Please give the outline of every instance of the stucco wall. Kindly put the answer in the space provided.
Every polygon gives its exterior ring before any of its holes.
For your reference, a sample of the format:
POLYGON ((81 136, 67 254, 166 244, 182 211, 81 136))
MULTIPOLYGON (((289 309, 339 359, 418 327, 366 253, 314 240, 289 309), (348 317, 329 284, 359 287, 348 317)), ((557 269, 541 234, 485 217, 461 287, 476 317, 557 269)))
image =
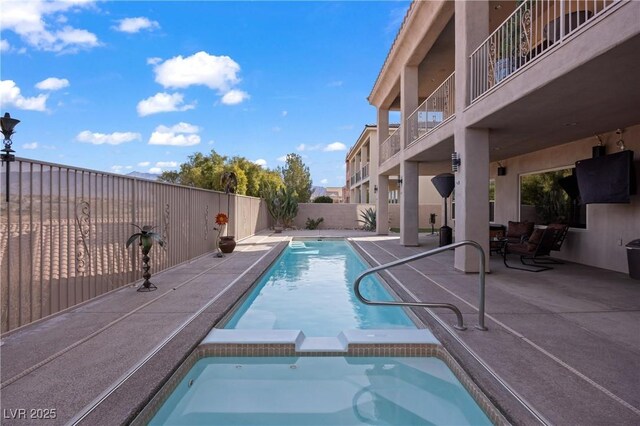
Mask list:
MULTIPOLYGON (((640 195, 633 195, 630 204, 587 204, 587 229, 571 229, 560 253, 554 256, 567 260, 622 272, 628 272, 627 256, 625 244, 634 239, 640 239, 640 195)), ((592 153, 591 148, 598 143, 596 136, 502 161, 507 170, 506 176, 496 176, 497 163, 490 164, 491 176, 496 182, 496 201, 495 222, 506 224, 510 220, 519 220, 519 175, 527 173, 548 170, 563 167, 573 166, 577 160, 591 158, 592 153)), ((625 130, 623 136, 626 148, 634 151, 636 175, 640 174, 640 124, 625 130)), ((617 138, 615 130, 601 135, 608 154, 619 151, 616 144, 617 138)), ((640 175, 637 180, 640 185, 640 175)))
MULTIPOLYGON (((430 229, 429 218, 431 213, 436 213, 436 222, 434 226, 436 230, 440 228, 443 211, 442 203, 438 204, 419 204, 419 228, 425 228, 430 229)), ((400 228, 400 204, 389 204, 389 216, 390 228, 400 228)))
POLYGON ((354 229, 361 228, 362 224, 358 222, 362 212, 368 208, 376 209, 374 204, 359 204, 343 203, 339 204, 309 203, 299 204, 299 211, 294 221, 294 226, 300 229, 305 228, 307 218, 316 219, 321 217, 325 220, 320 224, 319 229, 354 229))

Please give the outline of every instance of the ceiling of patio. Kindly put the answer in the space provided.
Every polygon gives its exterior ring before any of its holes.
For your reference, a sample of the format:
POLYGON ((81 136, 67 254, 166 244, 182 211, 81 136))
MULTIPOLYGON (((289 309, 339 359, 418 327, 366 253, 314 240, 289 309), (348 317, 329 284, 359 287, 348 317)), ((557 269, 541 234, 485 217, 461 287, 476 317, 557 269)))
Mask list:
POLYGON ((475 123, 473 127, 490 129, 491 160, 496 161, 593 136, 596 143, 595 135, 640 123, 640 80, 637 73, 640 68, 640 34, 624 43, 529 94, 475 123))

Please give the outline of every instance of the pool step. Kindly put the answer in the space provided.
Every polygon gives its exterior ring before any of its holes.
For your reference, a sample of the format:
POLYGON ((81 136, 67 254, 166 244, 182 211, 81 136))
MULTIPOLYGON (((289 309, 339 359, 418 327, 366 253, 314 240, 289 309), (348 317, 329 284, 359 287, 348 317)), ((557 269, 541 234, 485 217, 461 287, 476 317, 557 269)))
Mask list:
POLYGON ((398 351, 408 356, 427 356, 435 351, 440 344, 430 331, 423 329, 371 330, 345 330, 335 337, 307 337, 301 330, 255 330, 213 329, 200 344, 218 355, 242 355, 264 356, 274 354, 289 356, 312 354, 329 354, 374 355, 378 353, 382 354, 386 351, 398 351))

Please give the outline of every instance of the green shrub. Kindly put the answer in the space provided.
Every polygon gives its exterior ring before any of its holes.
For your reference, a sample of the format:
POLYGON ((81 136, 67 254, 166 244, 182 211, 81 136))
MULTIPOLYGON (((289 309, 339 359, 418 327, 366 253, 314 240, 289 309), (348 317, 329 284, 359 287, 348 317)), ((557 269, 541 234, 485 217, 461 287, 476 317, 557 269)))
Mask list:
POLYGON ((313 220, 315 219, 307 218, 307 219, 305 228, 309 230, 314 230, 318 228, 319 224, 323 222, 323 217, 320 217, 320 218, 313 220))
POLYGON ((368 208, 361 212, 361 220, 358 220, 358 222, 363 223, 363 229, 367 231, 376 231, 376 211, 372 208, 368 208))
POLYGON ((331 197, 324 195, 322 196, 316 197, 313 202, 316 203, 333 203, 333 199, 331 197))

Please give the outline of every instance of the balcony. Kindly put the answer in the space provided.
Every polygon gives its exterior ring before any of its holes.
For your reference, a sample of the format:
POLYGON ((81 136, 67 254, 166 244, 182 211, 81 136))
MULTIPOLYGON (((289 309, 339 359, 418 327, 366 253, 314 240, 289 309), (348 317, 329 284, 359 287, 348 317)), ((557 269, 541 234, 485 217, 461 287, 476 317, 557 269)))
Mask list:
POLYGON ((622 3, 622 0, 600 0, 596 1, 578 0, 569 1, 559 0, 551 0, 542 2, 527 0, 518 7, 470 56, 470 95, 472 103, 493 88, 499 85, 531 62, 545 55, 548 51, 561 45, 578 31, 616 4, 622 3))
POLYGON ((455 114, 455 73, 452 73, 407 119, 408 132, 406 146, 410 145, 439 126, 455 114))
POLYGON ((369 162, 368 162, 362 167, 361 171, 361 175, 363 180, 369 177, 369 162))
POLYGON ((382 164, 400 151, 400 137, 402 129, 402 124, 380 145, 380 160, 379 164, 382 164))

